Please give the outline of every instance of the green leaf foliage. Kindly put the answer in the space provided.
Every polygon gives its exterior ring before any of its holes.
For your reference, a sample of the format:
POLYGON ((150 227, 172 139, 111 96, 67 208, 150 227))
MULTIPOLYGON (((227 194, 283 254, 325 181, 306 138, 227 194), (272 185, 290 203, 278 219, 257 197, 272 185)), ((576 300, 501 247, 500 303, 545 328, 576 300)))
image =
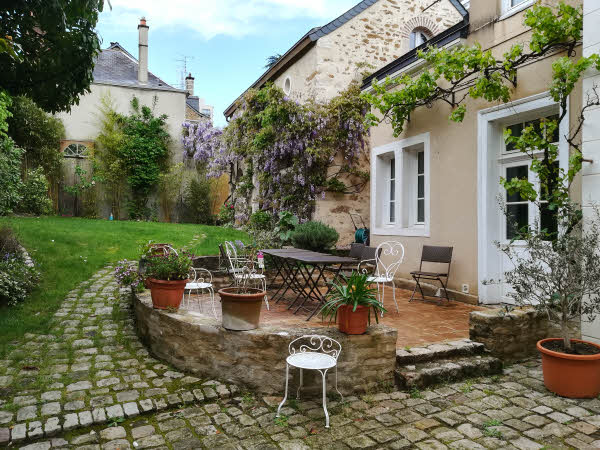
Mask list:
POLYGON ((319 221, 308 221, 297 226, 291 234, 291 242, 295 247, 314 251, 321 251, 328 250, 334 247, 339 238, 338 232, 333 228, 319 221))

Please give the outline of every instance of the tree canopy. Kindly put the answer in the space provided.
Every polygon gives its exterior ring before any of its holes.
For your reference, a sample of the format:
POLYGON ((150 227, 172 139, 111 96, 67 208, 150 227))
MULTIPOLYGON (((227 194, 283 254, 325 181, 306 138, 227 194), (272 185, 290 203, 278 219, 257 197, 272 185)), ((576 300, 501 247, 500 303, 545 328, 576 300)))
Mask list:
POLYGON ((95 58, 100 49, 100 40, 95 31, 99 13, 103 10, 104 0, 3 0, 0 14, 0 89, 6 90, 12 96, 25 95, 29 97, 45 110, 52 112, 63 110, 69 110, 71 105, 78 103, 80 95, 88 91, 93 78, 92 73, 95 58))

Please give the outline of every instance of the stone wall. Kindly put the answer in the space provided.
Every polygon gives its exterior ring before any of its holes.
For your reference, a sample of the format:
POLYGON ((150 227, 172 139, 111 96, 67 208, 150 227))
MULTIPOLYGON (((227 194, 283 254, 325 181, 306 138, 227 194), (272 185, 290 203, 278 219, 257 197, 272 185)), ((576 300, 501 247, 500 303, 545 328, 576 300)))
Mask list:
MULTIPOLYGON (((484 311, 475 311, 470 313, 470 339, 484 344, 486 348, 495 356, 507 361, 514 361, 522 359, 538 354, 536 347, 537 341, 545 338, 561 336, 560 324, 550 322, 546 316, 530 309, 515 309, 508 313, 503 309, 491 309, 484 311)), ((580 322, 572 322, 571 327, 571 338, 581 338, 580 322)))
MULTIPOLYGON (((238 384, 259 392, 269 394, 282 394, 285 378, 285 358, 288 354, 288 345, 294 338, 307 334, 324 334, 338 340, 343 347, 338 366, 340 391, 345 394, 362 392, 386 385, 392 385, 394 381, 397 330, 381 325, 370 327, 367 333, 361 336, 348 336, 339 332, 336 328, 299 328, 267 327, 245 332, 226 331, 217 320, 182 310, 177 313, 153 310, 149 292, 145 292, 133 301, 139 335, 154 355, 178 368, 202 377, 214 378, 238 384)), ((320 391, 320 385, 312 373, 305 373, 305 385, 307 390, 320 391)), ((297 370, 289 370, 293 377, 291 387, 296 386, 297 370)), ((329 376, 328 384, 333 393, 333 373, 329 376)))

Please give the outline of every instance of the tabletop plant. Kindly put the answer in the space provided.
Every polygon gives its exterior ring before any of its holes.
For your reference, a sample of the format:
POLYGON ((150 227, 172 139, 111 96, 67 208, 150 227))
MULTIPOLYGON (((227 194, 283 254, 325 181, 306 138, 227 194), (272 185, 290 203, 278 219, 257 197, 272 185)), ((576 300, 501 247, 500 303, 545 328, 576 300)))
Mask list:
POLYGON ((338 320, 340 331, 350 334, 363 334, 366 330, 367 326, 370 322, 370 311, 373 309, 376 321, 378 322, 378 313, 386 312, 385 308, 377 299, 377 289, 371 287, 373 284, 368 281, 369 275, 353 271, 349 278, 341 275, 341 282, 334 281, 331 286, 331 289, 327 296, 327 301, 323 306, 321 310, 324 319, 329 318, 330 321, 338 320))

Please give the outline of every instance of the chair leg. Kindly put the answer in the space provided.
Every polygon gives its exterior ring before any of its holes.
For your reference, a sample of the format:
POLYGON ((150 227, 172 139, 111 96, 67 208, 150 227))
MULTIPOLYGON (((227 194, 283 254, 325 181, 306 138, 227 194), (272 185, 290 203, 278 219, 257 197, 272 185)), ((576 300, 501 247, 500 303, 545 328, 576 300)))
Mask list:
POLYGON ((327 370, 322 371, 318 371, 321 372, 322 378, 322 386, 323 392, 322 394, 323 408, 325 414, 326 422, 325 428, 329 428, 329 416, 326 404, 326 378, 327 370))
POLYGON ((301 389, 303 386, 303 370, 304 369, 300 368, 300 382, 299 386, 297 390, 297 397, 298 401, 300 399, 300 395, 301 389))
POLYGON ((217 318, 216 308, 215 303, 215 298, 214 289, 211 287, 208 289, 211 297, 211 300, 213 312, 214 317, 217 318))
POLYGON ((415 281, 415 285, 413 289, 413 291, 409 300, 409 302, 413 302, 412 301, 416 292, 418 282, 417 281, 416 277, 413 274, 413 280, 415 281))
MULTIPOLYGON (((385 287, 385 283, 382 283, 382 287, 381 294, 380 302, 383 308, 384 304, 385 287)), ((381 312, 381 317, 385 316, 384 315, 383 309, 381 312)))
POLYGON ((336 363, 335 370, 335 388, 341 398, 341 402, 345 401, 344 400, 344 398, 341 392, 339 391, 338 386, 338 370, 337 365, 336 363))
POLYGON ((448 302, 450 301, 448 293, 445 285, 441 278, 438 277, 438 279, 440 283, 441 284, 445 294, 445 297, 448 302))
POLYGON ((285 390, 284 397, 278 408, 277 412, 276 417, 280 417, 280 411, 287 399, 288 391, 289 366, 286 361, 286 369, 285 386, 285 390))
MULTIPOLYGON (((268 298, 267 294, 265 294, 264 299, 266 304, 267 310, 270 310, 269 301, 268 303, 268 298)), ((267 279, 262 280, 263 288, 263 289, 265 292, 267 291, 266 280, 267 279)))
POLYGON ((392 279, 392 283, 393 295, 393 299, 396 307, 397 313, 399 313, 399 309, 398 304, 396 299, 395 290, 396 290, 395 285, 395 283, 392 279))

